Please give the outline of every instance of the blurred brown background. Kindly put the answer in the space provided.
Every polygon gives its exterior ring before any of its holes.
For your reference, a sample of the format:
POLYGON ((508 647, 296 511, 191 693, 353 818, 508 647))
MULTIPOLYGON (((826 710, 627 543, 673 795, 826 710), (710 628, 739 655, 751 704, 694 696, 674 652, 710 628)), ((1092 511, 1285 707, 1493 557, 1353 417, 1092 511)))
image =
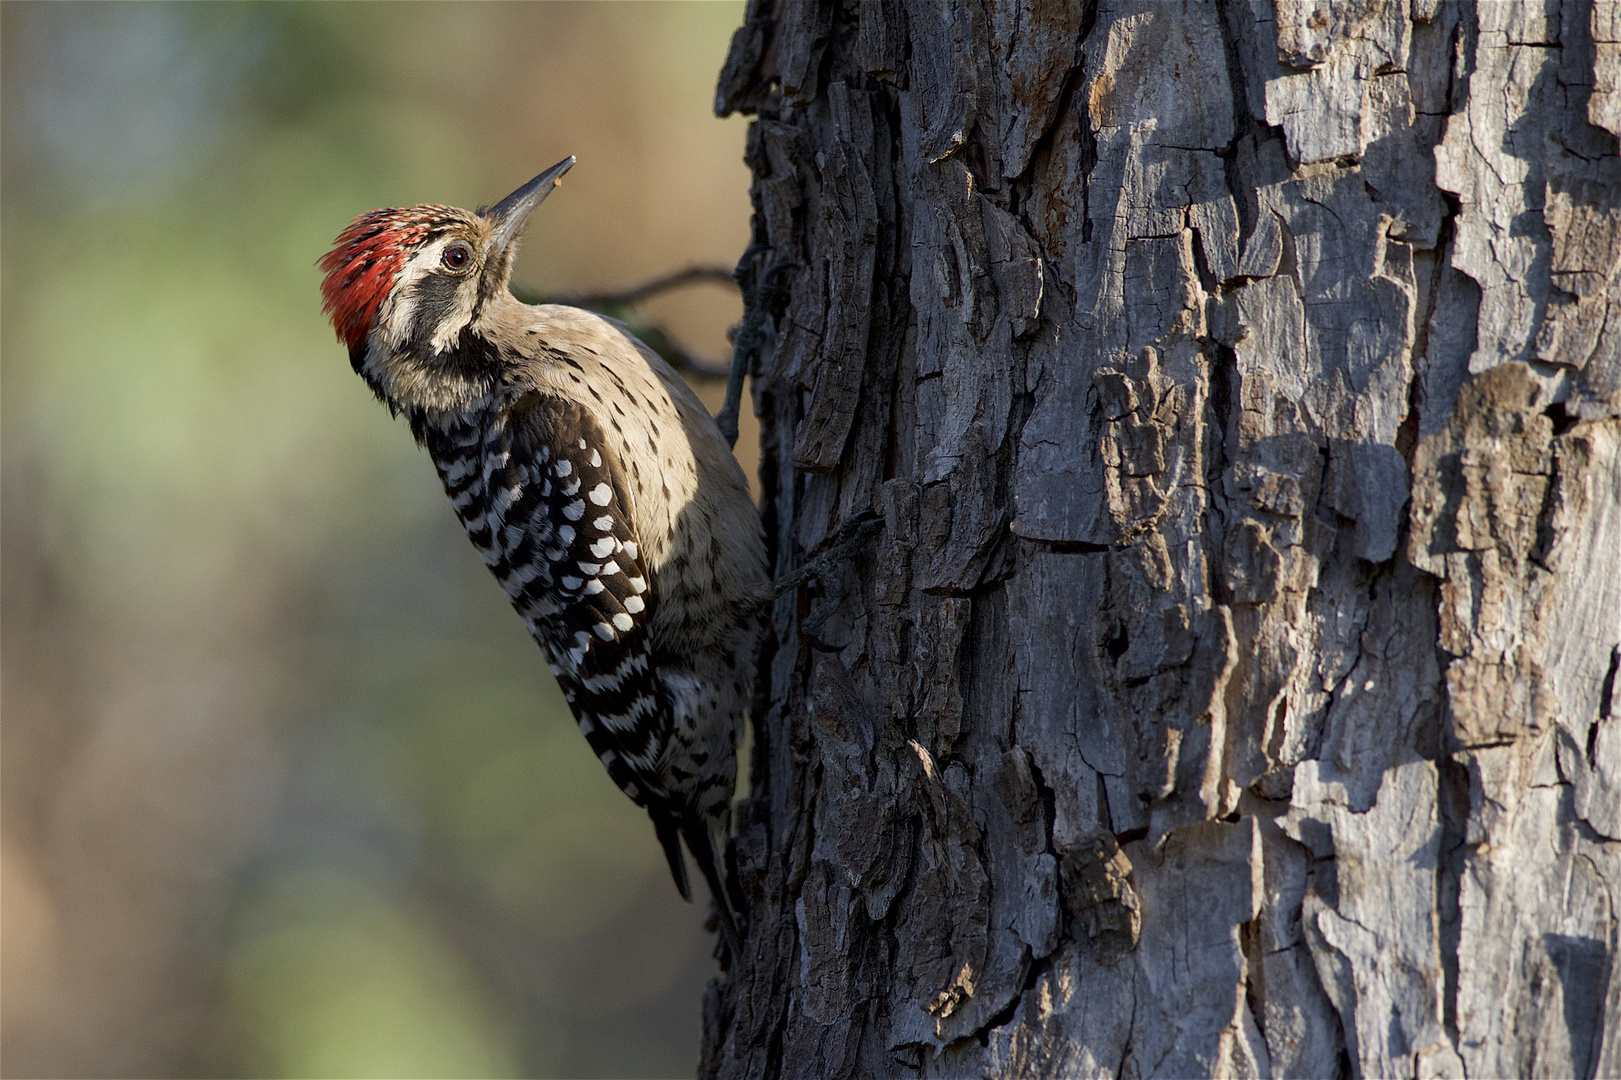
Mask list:
MULTIPOLYGON (((581 162, 532 224, 516 277, 532 291, 608 289, 697 262, 732 264, 748 239, 744 123, 711 118, 713 83, 742 3, 223 5, 5 3, 0 131, 0 359, 3 363, 3 627, 1 1066, 6 1076, 690 1076, 696 1061, 701 989, 712 968, 701 911, 676 897, 645 816, 614 789, 578 734, 538 652, 466 541, 426 459, 354 376, 319 312, 317 258, 354 215, 381 205, 489 203, 570 152, 581 162)), ((695 349, 719 358, 740 305, 732 291, 707 285, 661 299, 646 311, 695 349)))

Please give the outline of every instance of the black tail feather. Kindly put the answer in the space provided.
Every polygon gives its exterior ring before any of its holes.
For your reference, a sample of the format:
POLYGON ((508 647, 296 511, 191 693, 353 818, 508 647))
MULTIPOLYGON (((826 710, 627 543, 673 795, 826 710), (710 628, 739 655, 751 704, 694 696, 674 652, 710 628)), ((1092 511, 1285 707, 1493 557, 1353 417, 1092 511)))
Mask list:
POLYGON ((694 816, 680 819, 680 829, 712 895, 719 917, 721 931, 735 964, 742 961, 742 937, 732 903, 721 875, 719 861, 709 832, 702 820, 694 816))
POLYGON ((722 935, 733 958, 741 958, 742 940, 736 906, 726 887, 711 836, 702 819, 696 816, 673 813, 665 808, 649 808, 649 814, 655 826, 656 834, 662 846, 675 884, 682 898, 691 902, 689 879, 680 842, 684 839, 711 893, 718 913, 722 935))
POLYGON ((656 835, 663 848, 676 887, 683 899, 690 902, 691 897, 689 881, 681 849, 677 822, 669 813, 658 810, 650 809, 649 814, 655 826, 656 835))

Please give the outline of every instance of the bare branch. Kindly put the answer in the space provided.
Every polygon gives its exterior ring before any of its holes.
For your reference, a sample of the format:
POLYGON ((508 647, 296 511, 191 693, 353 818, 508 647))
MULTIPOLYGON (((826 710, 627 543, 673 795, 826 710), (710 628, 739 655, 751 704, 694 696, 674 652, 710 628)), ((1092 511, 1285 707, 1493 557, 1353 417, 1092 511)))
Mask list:
POLYGON ((582 308, 624 322, 632 333, 683 374, 701 380, 726 380, 731 366, 729 361, 708 358, 688 350, 662 324, 649 321, 639 314, 638 305, 668 291, 697 284, 722 284, 735 287, 731 271, 720 267, 696 265, 659 276, 623 290, 594 293, 559 293, 537 294, 515 285, 512 290, 517 299, 529 304, 563 304, 582 308))

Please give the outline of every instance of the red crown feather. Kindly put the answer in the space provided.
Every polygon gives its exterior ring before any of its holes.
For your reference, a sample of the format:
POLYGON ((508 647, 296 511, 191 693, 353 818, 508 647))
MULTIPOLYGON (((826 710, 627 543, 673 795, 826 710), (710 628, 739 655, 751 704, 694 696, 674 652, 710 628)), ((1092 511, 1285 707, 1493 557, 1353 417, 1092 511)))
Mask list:
POLYGON ((353 351, 362 349, 385 297, 393 286, 409 253, 426 238, 432 226, 443 221, 451 208, 436 206, 421 206, 407 209, 391 208, 377 209, 360 216, 335 239, 333 249, 320 260, 319 267, 326 275, 321 286, 324 313, 328 314, 339 339, 353 351))

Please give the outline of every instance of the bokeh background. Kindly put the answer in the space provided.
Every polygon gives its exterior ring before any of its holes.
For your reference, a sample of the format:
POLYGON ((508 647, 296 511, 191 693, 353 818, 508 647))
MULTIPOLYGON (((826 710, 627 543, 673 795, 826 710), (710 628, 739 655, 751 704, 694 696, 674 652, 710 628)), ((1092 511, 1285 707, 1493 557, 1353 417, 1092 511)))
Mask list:
MULTIPOLYGON (((677 1076, 695 1069, 703 985, 714 967, 700 909, 677 898, 645 816, 614 789, 579 735, 540 656, 466 541, 425 457, 354 376, 319 312, 317 259, 348 220, 371 207, 425 202, 487 204, 570 152, 581 162, 533 222, 515 276, 533 292, 609 290, 694 263, 733 264, 748 238, 743 123, 710 116, 714 82, 742 3, 670 4, 5 4, 0 7, 0 291, 3 728, 0 827, 0 1068, 7 1076, 677 1076)), ((720 358, 739 307, 734 291, 707 285, 658 299, 643 312, 695 350, 720 358)))

